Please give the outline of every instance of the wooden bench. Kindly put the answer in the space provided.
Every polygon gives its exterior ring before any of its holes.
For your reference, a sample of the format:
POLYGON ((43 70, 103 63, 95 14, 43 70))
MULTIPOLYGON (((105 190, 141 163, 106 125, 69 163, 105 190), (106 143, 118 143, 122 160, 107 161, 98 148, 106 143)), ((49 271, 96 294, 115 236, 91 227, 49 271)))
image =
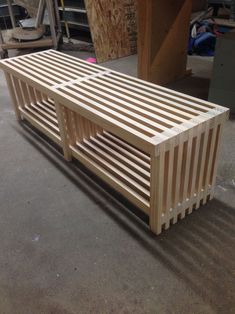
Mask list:
POLYGON ((179 219, 206 202, 213 197, 219 148, 223 124, 228 116, 229 109, 207 102, 119 73, 52 50, 36 53, 4 60, 0 62, 0 66, 4 71, 17 118, 27 120, 63 148, 65 158, 70 161, 73 157, 77 159, 142 210, 148 215, 151 230, 157 234, 179 219))

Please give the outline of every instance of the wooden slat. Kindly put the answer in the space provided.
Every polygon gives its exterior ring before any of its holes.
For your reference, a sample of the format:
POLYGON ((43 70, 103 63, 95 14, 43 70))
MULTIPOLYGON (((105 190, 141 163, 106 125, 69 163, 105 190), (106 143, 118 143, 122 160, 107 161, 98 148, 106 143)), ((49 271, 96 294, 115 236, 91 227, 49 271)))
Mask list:
POLYGON ((109 184, 115 189, 121 193, 127 198, 140 208, 146 213, 148 214, 149 212, 149 202, 147 201, 137 193, 114 176, 94 161, 79 150, 73 147, 71 147, 72 152, 74 157, 81 161, 81 162, 96 174, 109 184))
MULTIPOLYGON (((126 156, 122 154, 121 154, 118 146, 114 144, 113 146, 112 143, 109 147, 109 145, 106 145, 110 142, 106 140, 106 138, 99 134, 98 133, 97 138, 91 138, 97 145, 111 156, 115 157, 118 161, 123 163, 126 167, 130 167, 130 169, 131 169, 147 180, 151 179, 150 178, 150 172, 149 172, 144 169, 139 165, 135 162, 132 161, 131 158, 124 157, 126 156), (112 148, 116 148, 116 150, 114 149, 112 148)), ((131 156, 133 155, 131 154, 130 154, 131 156)))
POLYGON ((164 175, 164 171, 165 153, 164 149, 163 149, 160 154, 160 155, 156 157, 154 156, 152 157, 151 162, 151 167, 150 200, 150 227, 152 231, 156 234, 157 234, 161 233, 162 229, 162 215, 164 215, 163 210, 163 197, 164 175))
POLYGON ((60 136, 55 133, 50 129, 43 123, 42 123, 36 119, 26 111, 25 110, 25 109, 20 108, 21 113, 23 117, 27 120, 34 126, 49 137, 51 139, 59 145, 61 146, 61 140, 60 136))
POLYGON ((58 118, 58 122, 60 130, 62 146, 63 147, 64 155, 65 159, 69 161, 70 159, 71 161, 71 151, 70 151, 68 142, 67 137, 66 126, 64 118, 64 109, 63 105, 59 104, 60 103, 55 102, 56 113, 58 118))
POLYGON ((81 143, 77 143, 78 148, 84 153, 88 155, 88 157, 92 159, 92 158, 105 169, 111 173, 121 181, 122 181, 127 185, 129 186, 143 197, 147 198, 148 199, 150 195, 147 189, 142 187, 139 183, 136 182, 119 169, 114 166, 113 165, 102 158, 87 146, 81 143))

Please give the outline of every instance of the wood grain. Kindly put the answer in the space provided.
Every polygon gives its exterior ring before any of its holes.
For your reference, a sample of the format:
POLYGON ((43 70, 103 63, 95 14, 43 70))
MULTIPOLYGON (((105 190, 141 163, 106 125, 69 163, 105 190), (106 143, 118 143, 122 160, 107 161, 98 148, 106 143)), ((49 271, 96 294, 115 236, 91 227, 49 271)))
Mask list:
POLYGON ((189 36, 190 20, 192 8, 192 0, 170 0, 166 1, 156 0, 138 0, 138 74, 139 78, 162 85, 166 84, 177 79, 184 76, 186 72, 187 52, 188 40, 189 36))
POLYGON ((94 1, 90 0, 86 0, 85 3, 93 42, 98 63, 130 55, 136 53, 137 49, 137 37, 136 14, 136 0, 125 0, 121 1, 117 0, 100 0, 94 1))

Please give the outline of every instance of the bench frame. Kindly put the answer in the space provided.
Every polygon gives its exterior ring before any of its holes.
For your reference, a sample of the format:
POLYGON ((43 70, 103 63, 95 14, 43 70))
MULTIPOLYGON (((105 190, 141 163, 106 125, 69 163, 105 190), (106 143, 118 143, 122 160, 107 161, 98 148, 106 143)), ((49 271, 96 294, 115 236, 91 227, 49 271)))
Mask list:
MULTIPOLYGON (((46 57, 51 54, 66 59, 65 55, 60 53, 49 50, 49 52, 37 53, 28 56, 12 58, 1 62, 0 66, 4 71, 8 88, 12 99, 17 120, 25 119, 62 147, 65 159, 69 161, 73 158, 77 159, 142 210, 149 216, 150 229, 156 234, 160 234, 163 229, 168 229, 170 225, 175 223, 209 200, 213 198, 216 176, 219 150, 223 125, 228 116, 228 109, 145 82, 95 65, 90 65, 80 59, 79 62, 98 71, 94 74, 90 74, 76 79, 69 79, 65 82, 51 85, 45 82, 51 74, 44 77, 38 69, 37 77, 24 72, 21 67, 28 62, 30 68, 32 60, 41 54, 46 57), (86 109, 84 103, 74 101, 71 95, 78 93, 74 89, 84 85, 89 79, 102 78, 109 73, 126 84, 131 81, 130 86, 137 87, 141 84, 150 91, 158 87, 159 93, 164 93, 176 102, 180 100, 194 104, 192 108, 206 108, 202 113, 177 125, 151 137, 141 134, 117 121, 113 121, 111 113, 110 118, 104 117, 101 111, 86 109)), ((54 70, 55 79, 65 73, 63 66, 58 73, 54 70)), ((98 90, 94 88, 92 96, 99 101, 98 90)), ((68 57, 71 63, 78 58, 68 57)), ((185 108, 185 116, 189 112, 185 108)), ((145 117, 143 113, 143 122, 145 117)))

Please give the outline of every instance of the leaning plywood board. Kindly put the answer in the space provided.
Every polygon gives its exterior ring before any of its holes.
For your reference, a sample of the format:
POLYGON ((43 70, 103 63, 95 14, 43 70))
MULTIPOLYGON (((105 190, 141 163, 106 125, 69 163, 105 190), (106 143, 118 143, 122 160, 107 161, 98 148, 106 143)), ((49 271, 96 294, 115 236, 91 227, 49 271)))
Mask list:
POLYGON ((148 215, 151 230, 157 234, 193 211, 213 197, 219 148, 223 126, 228 114, 228 109, 215 104, 198 99, 116 72, 52 50, 0 61, 0 66, 4 71, 17 118, 27 120, 63 148, 65 158, 70 161, 73 156, 98 176, 148 215))
POLYGON ((186 72, 187 52, 190 20, 192 8, 192 0, 170 0, 166 1, 158 0, 138 0, 138 74, 139 78, 158 84, 163 85, 184 76, 186 72))
POLYGON ((100 63, 109 60, 131 55, 137 52, 137 37, 136 14, 136 0, 101 0, 97 1, 89 0, 85 1, 90 30, 96 54, 97 61, 100 63))

